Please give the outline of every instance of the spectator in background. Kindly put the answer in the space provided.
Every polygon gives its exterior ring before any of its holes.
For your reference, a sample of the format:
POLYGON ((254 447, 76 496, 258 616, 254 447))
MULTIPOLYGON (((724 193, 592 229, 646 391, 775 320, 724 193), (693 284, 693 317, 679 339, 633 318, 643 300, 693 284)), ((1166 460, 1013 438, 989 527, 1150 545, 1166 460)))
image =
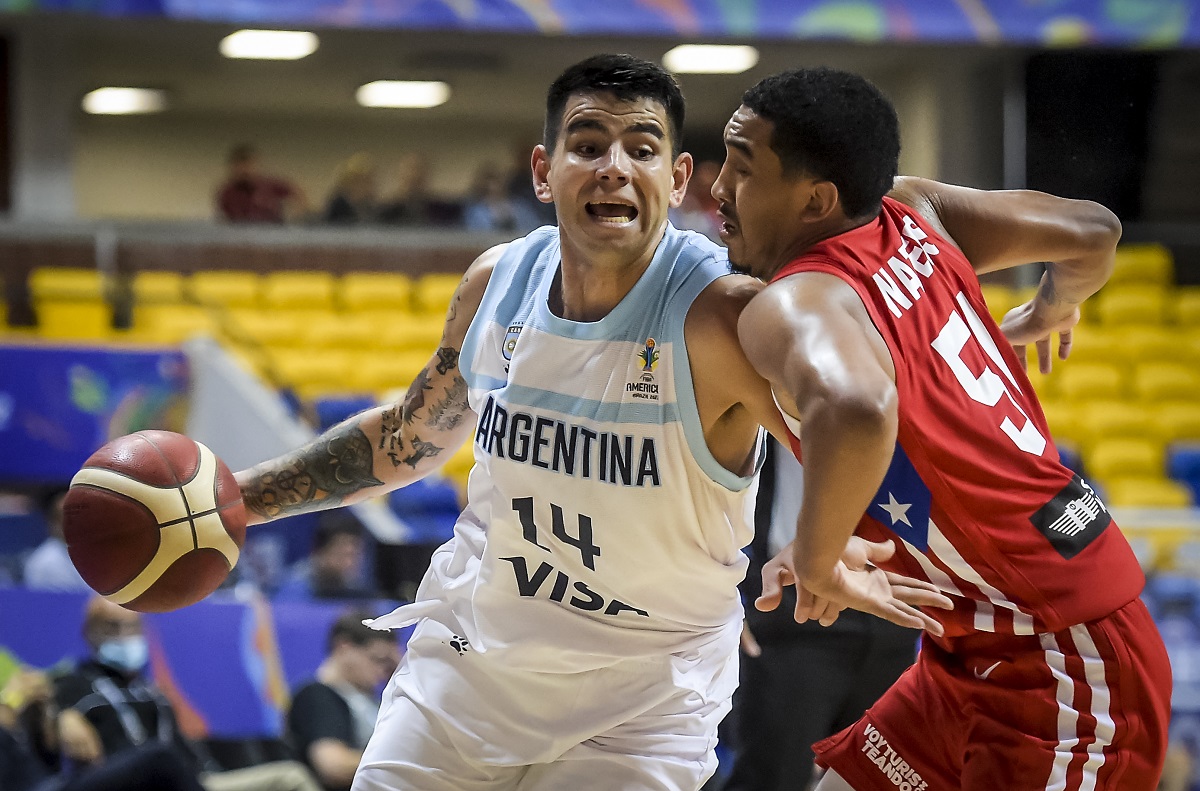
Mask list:
POLYGON ((368 154, 360 152, 353 155, 339 166, 333 191, 325 208, 324 219, 327 223, 342 225, 369 224, 378 220, 379 208, 375 164, 368 154))
MULTIPOLYGON (((728 724, 732 728, 734 760, 723 791, 806 791, 814 776, 813 744, 855 722, 916 659, 918 632, 856 610, 845 609, 830 627, 812 620, 800 625, 794 621, 795 588, 786 588, 787 601, 768 613, 747 605, 743 629, 740 679, 728 724)), ((790 451, 769 438, 766 459, 761 473, 755 513, 755 537, 747 550, 751 562, 741 588, 744 600, 752 603, 762 592, 761 568, 794 539, 802 498, 800 465, 790 451)))
POLYGON ((217 193, 217 205, 220 216, 229 222, 240 223, 282 223, 290 219, 300 218, 307 214, 309 207, 306 197, 297 185, 283 178, 267 175, 260 171, 259 154, 254 146, 240 143, 231 150, 228 159, 228 177, 217 193))
POLYGON ((429 192, 428 183, 429 171, 428 162, 420 154, 412 153, 402 158, 396 170, 397 182, 394 190, 382 204, 378 214, 379 221, 390 225, 405 226, 426 226, 432 223, 432 210, 435 202, 429 192))
POLYGON ((50 684, 44 673, 19 667, 0 692, 0 788, 4 791, 205 791, 193 773, 168 747, 156 746, 140 751, 129 751, 100 765, 90 766, 73 766, 62 761, 59 751, 55 708, 50 684))
POLYGON ((149 655, 140 615, 96 596, 86 605, 83 630, 92 655, 72 671, 55 679, 55 698, 59 709, 58 726, 64 757, 80 766, 96 766, 113 758, 127 759, 131 754, 142 760, 165 748, 185 764, 207 791, 318 791, 318 786, 303 766, 293 761, 274 762, 225 772, 200 756, 195 746, 188 742, 180 731, 169 702, 143 673, 149 655))
POLYGON ((505 176, 495 165, 486 164, 478 171, 464 211, 464 223, 467 230, 504 232, 510 234, 525 234, 537 228, 540 224, 537 216, 525 202, 514 200, 510 194, 505 176))
POLYGON ((670 212, 670 219, 677 228, 699 232, 720 244, 719 230, 723 221, 718 214, 718 202, 712 197, 711 190, 720 172, 720 164, 710 160, 697 162, 682 204, 670 212))
POLYGON ((362 586, 361 579, 365 550, 365 540, 361 527, 351 518, 339 515, 328 515, 319 523, 313 537, 313 546, 308 558, 296 564, 273 598, 277 600, 345 599, 373 598, 376 593, 362 586))
POLYGON ((32 551, 25 562, 22 577, 25 585, 31 589, 66 592, 85 592, 89 589, 70 559, 62 533, 63 513, 63 502, 68 490, 64 488, 59 488, 50 492, 43 500, 43 514, 47 528, 47 538, 32 551))
POLYGON ((374 728, 380 705, 379 687, 387 680, 399 662, 399 653, 395 634, 373 630, 362 624, 363 620, 372 617, 370 613, 352 612, 339 618, 329 632, 326 658, 317 670, 315 679, 302 686, 294 695, 288 717, 288 729, 296 750, 328 791, 342 791, 349 789, 364 749, 374 728))

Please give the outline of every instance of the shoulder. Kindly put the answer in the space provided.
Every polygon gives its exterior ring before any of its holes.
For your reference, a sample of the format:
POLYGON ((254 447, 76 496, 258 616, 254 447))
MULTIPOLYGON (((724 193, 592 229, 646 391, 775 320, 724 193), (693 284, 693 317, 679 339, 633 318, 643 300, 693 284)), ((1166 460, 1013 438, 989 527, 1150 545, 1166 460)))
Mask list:
POLYGON ((292 708, 302 707, 306 708, 323 707, 344 703, 340 695, 328 685, 314 679, 303 685, 294 693, 292 701, 292 708))
POLYGON ((732 274, 715 278, 697 297, 693 303, 688 322, 689 334, 694 332, 702 340, 713 342, 728 338, 736 344, 738 318, 743 310, 765 287, 761 281, 748 276, 732 274))

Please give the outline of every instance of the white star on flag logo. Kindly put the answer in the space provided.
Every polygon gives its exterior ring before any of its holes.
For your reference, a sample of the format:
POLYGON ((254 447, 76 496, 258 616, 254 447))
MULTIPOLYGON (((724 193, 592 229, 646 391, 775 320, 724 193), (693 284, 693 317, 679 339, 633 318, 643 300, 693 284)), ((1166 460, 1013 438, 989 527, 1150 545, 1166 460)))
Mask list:
POLYGON ((910 527, 913 527, 907 516, 907 511, 912 507, 911 504, 902 504, 897 501, 892 493, 888 493, 889 503, 878 503, 879 507, 887 511, 892 520, 893 525, 902 522, 910 527))

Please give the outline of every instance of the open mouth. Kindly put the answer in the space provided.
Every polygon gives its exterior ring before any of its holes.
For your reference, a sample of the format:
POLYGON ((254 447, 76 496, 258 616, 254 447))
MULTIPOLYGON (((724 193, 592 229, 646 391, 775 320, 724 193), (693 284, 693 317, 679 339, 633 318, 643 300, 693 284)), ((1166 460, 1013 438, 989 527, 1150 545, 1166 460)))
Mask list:
POLYGON ((586 203, 586 209, 589 215, 605 223, 620 224, 631 222, 639 215, 636 207, 627 204, 599 202, 586 203))

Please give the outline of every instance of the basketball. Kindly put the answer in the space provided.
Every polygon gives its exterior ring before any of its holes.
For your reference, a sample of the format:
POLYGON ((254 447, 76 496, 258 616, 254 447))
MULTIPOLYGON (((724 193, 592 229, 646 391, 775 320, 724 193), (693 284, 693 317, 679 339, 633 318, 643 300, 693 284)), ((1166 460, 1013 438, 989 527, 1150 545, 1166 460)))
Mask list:
POLYGON ((157 612, 175 610, 201 600, 218 587, 236 564, 245 536, 246 517, 238 486, 228 467, 205 446, 185 436, 171 432, 147 430, 115 439, 96 451, 73 478, 63 506, 63 531, 70 559, 89 586, 109 600, 134 611, 157 612))

